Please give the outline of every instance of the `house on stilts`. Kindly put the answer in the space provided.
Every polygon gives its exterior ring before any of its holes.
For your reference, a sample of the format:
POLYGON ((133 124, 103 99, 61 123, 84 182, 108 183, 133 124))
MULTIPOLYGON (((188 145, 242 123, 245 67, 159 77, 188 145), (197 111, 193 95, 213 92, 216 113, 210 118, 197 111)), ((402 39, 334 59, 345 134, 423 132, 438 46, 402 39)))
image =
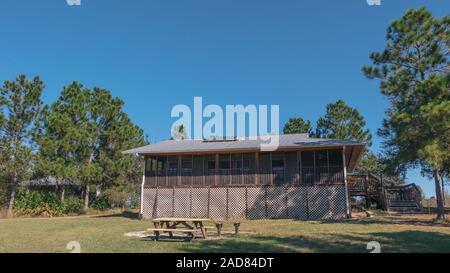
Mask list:
POLYGON ((243 138, 200 140, 169 140, 126 151, 125 153, 142 155, 145 159, 145 168, 143 176, 140 212, 143 218, 166 217, 193 217, 219 219, 301 219, 305 220, 320 219, 340 219, 350 217, 350 199, 347 181, 347 173, 353 171, 365 148, 365 144, 359 142, 328 139, 310 138, 307 134, 277 135, 279 141, 276 149, 266 150, 262 139, 243 138))

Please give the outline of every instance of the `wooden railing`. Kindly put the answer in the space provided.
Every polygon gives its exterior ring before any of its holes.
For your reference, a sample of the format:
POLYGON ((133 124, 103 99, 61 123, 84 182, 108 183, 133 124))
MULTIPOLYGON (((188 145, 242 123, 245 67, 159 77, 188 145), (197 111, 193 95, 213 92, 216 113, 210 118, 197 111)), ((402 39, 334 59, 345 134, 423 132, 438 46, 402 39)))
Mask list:
POLYGON ((412 201, 420 203, 422 199, 422 196, 420 191, 415 184, 411 184, 409 185, 394 187, 388 187, 387 190, 388 200, 391 201, 412 201))
POLYGON ((336 184, 343 183, 344 179, 344 175, 342 167, 336 166, 332 166, 328 167, 302 167, 302 181, 307 184, 336 184))
POLYGON ((375 177, 371 175, 349 175, 347 179, 348 181, 348 185, 349 191, 351 195, 379 195, 382 190, 382 185, 380 181, 375 177))

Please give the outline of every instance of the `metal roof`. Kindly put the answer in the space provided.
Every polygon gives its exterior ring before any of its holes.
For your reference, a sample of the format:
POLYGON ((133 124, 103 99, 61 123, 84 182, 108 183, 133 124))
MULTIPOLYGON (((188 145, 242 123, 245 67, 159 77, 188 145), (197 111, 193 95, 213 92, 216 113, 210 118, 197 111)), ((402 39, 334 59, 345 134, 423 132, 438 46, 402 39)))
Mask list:
MULTIPOLYGON (((129 154, 149 155, 164 154, 192 153, 229 152, 243 150, 265 151, 268 141, 263 137, 247 138, 237 138, 233 140, 228 139, 224 140, 217 140, 213 141, 209 140, 168 140, 129 150, 123 152, 129 154)), ((329 139, 311 138, 306 134, 291 134, 287 135, 274 135, 269 137, 278 138, 279 141, 276 149, 267 149, 270 150, 290 149, 301 148, 328 147, 357 146, 365 147, 365 144, 357 141, 329 139)))

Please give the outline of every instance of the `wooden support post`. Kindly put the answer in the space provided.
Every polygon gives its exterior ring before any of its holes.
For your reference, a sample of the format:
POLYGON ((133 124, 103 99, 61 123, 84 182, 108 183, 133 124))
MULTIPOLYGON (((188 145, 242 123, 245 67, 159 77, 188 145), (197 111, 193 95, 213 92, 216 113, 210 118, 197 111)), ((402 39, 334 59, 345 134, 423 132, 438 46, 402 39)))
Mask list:
POLYGON ((270 152, 270 161, 269 159, 270 163, 269 162, 270 166, 270 185, 273 185, 274 184, 273 173, 272 158, 272 152, 270 152))
POLYGON ((220 177, 219 178, 220 172, 220 163, 219 154, 215 154, 215 177, 214 182, 215 186, 218 186, 219 185, 219 181, 220 177))
POLYGON ((144 165, 142 179, 141 190, 140 211, 140 216, 142 219, 143 215, 143 211, 144 197, 144 191, 146 179, 146 176, 147 162, 149 159, 150 158, 146 157, 144 159, 144 165))
MULTIPOLYGON (((208 174, 205 174, 205 160, 206 156, 204 154, 202 157, 202 184, 205 185, 206 185, 206 175, 208 174)), ((206 169, 207 171, 207 168, 206 169)))
POLYGON ((191 186, 194 185, 194 155, 192 155, 191 158, 191 184, 190 182, 191 186))
POLYGON ((240 234, 239 233, 239 230, 240 224, 241 223, 237 222, 235 224, 234 222, 235 234, 236 235, 240 234))
POLYGON ((221 233, 223 225, 223 223, 216 223, 216 225, 218 237, 221 237, 221 233))
POLYGON ((369 210, 370 210, 371 205, 370 200, 371 192, 371 188, 369 186, 370 180, 369 173, 367 173, 366 176, 365 186, 366 196, 366 209, 369 210))
POLYGON ((260 167, 259 156, 259 152, 256 152, 255 155, 255 184, 258 185, 260 184, 260 167))
POLYGON ((229 159, 229 171, 228 169, 229 175, 228 173, 229 179, 228 179, 229 181, 229 185, 233 184, 232 183, 232 155, 230 152, 229 159))
POLYGON ((347 172, 346 157, 345 152, 346 154, 346 146, 344 146, 342 152, 343 169, 344 173, 344 184, 345 190, 346 208, 347 218, 351 218, 350 208, 350 204, 348 187, 347 172))
POLYGON ((331 180, 330 167, 329 156, 329 152, 327 149, 327 183, 333 182, 331 180))
POLYGON ((286 176, 287 161, 286 160, 286 154, 287 153, 283 152, 283 182, 281 182, 286 184, 287 183, 286 176))
POLYGON ((299 183, 302 184, 303 184, 303 178, 302 161, 302 152, 300 151, 298 152, 297 153, 297 159, 298 163, 297 163, 299 171, 299 183))
POLYGON ((182 183, 181 182, 182 163, 181 159, 182 161, 181 155, 179 155, 177 156, 178 160, 177 180, 177 184, 179 187, 182 183))
MULTIPOLYGON (((318 177, 317 173, 316 160, 316 153, 317 152, 313 151, 313 173, 314 171, 313 178, 313 184, 317 184, 315 183, 319 180, 318 177)), ((320 185, 320 180, 319 183, 320 185)), ((345 163, 344 164, 345 166, 345 163)))
POLYGON ((246 181, 244 181, 244 155, 245 154, 241 153, 241 184, 246 184, 246 181))
POLYGON ((165 169, 166 182, 166 186, 169 186, 169 173, 168 175, 169 167, 169 156, 166 156, 165 169))

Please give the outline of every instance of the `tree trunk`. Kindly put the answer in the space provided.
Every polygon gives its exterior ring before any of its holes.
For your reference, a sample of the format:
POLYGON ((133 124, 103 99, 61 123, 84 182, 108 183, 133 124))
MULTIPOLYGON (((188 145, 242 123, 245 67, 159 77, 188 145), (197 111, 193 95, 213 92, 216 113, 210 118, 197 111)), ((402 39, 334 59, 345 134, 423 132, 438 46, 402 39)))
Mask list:
POLYGON ((445 183, 444 178, 441 178, 442 182, 441 181, 442 187, 442 194, 444 209, 446 204, 445 193, 445 183))
POLYGON ((102 186, 98 185, 96 187, 96 197, 99 197, 101 194, 101 187, 102 186))
POLYGON ((84 191, 84 208, 85 210, 89 208, 89 185, 86 185, 86 187, 84 191))
POLYGON ((65 196, 65 188, 63 185, 61 188, 61 201, 64 202, 65 196))
POLYGON ((435 185, 436 191, 437 211, 437 220, 444 220, 445 218, 445 211, 443 199, 442 184, 441 182, 442 178, 440 175, 438 168, 433 171, 434 173, 435 185))
POLYGON ((18 178, 17 171, 14 171, 12 179, 11 191, 8 204, 8 208, 7 215, 8 217, 12 217, 13 215, 13 209, 15 201, 17 186, 18 178))

